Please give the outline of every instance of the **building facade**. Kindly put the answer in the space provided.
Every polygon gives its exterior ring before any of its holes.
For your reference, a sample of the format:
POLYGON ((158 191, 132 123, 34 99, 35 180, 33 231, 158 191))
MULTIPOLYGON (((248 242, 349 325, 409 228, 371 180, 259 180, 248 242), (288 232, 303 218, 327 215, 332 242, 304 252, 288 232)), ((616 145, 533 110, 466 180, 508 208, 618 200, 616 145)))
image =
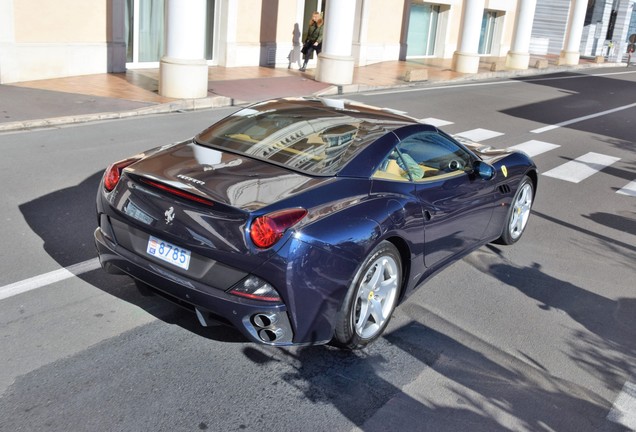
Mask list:
POLYGON ((56 0, 0 0, 0 83, 8 83, 89 74, 124 71, 131 68, 158 68, 165 57, 176 57, 178 66, 195 61, 196 65, 232 67, 248 66, 287 67, 297 59, 305 30, 313 11, 323 12, 325 17, 324 67, 316 75, 331 78, 330 69, 346 69, 349 64, 360 66, 391 60, 429 59, 453 59, 453 68, 461 72, 470 72, 480 62, 507 58, 507 64, 522 69, 528 53, 561 55, 567 45, 575 45, 581 55, 609 55, 611 40, 615 55, 624 52, 633 20, 633 0, 243 0, 56 0), (187 52, 194 44, 197 59, 187 52), (572 20, 581 21, 581 26, 571 25, 572 20), (185 34, 190 35, 190 40, 177 37, 185 34))
MULTIPOLYGON (((613 61, 621 61, 627 50, 630 35, 636 33, 636 11, 634 7, 634 0, 587 0, 586 11, 580 46, 581 55, 590 57, 604 56, 613 61)), ((538 55, 553 54, 558 54, 562 48, 565 35, 565 27, 561 24, 568 21, 570 0, 537 0, 536 12, 532 34, 531 52, 538 55)))

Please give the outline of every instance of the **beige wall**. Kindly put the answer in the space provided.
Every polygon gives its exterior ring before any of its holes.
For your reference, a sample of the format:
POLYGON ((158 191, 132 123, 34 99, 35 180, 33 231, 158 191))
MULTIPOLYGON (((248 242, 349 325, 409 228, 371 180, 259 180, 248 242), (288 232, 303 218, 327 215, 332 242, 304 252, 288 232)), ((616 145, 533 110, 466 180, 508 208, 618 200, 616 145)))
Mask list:
POLYGON ((368 20, 366 38, 368 43, 399 43, 402 29, 402 21, 404 9, 404 0, 373 0, 368 2, 369 11, 368 12, 368 20))
POLYGON ((261 8, 264 3, 260 0, 242 0, 238 2, 236 34, 236 43, 259 43, 260 39, 261 23, 261 8))
MULTIPOLYGON (((288 43, 292 42, 294 28, 294 24, 298 24, 300 30, 302 30, 303 24, 297 20, 298 13, 297 8, 297 0, 279 0, 277 21, 276 40, 279 43, 288 43)), ((301 34, 300 38, 302 38, 301 34)))
POLYGON ((15 43, 94 43, 106 41, 108 32, 107 6, 108 0, 20 0, 14 2, 15 43))

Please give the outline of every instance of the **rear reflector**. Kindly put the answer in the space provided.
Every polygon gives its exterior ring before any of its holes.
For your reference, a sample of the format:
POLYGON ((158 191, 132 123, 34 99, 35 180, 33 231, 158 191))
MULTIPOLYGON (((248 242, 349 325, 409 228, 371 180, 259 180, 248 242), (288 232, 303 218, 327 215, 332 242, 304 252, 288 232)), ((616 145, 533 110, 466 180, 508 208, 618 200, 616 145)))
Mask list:
POLYGON ((270 284, 252 274, 234 286, 228 293, 238 296, 255 300, 258 300, 270 302, 280 302, 281 298, 279 294, 270 284))

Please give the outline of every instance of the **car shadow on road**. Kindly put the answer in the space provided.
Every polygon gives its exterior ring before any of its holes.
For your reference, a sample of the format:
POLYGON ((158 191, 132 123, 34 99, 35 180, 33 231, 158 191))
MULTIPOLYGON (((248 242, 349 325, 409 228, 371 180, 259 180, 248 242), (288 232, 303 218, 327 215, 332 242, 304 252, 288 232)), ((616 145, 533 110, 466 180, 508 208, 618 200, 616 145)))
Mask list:
POLYGON ((493 346, 416 304, 409 304, 409 309, 419 309, 414 315, 426 317, 427 325, 411 319, 365 349, 351 352, 338 350, 332 347, 305 347, 275 350, 257 345, 243 347, 243 354, 258 366, 261 373, 275 375, 282 370, 281 379, 302 394, 303 398, 318 407, 327 405, 335 408, 360 430, 367 432, 395 430, 441 431, 460 430, 483 431, 508 430, 590 430, 623 431, 622 427, 607 420, 608 402, 589 390, 552 375, 526 357, 518 358, 493 346), (570 416, 563 413, 577 413, 570 416))
POLYGON ((472 256, 467 259, 473 266, 533 299, 537 301, 537 307, 545 311, 557 311, 565 313, 585 330, 574 330, 575 336, 569 341, 570 349, 567 353, 574 363, 594 376, 599 377, 608 388, 618 391, 623 387, 626 377, 636 372, 633 366, 633 359, 636 359, 636 329, 633 324, 636 316, 636 299, 622 297, 614 299, 606 297, 545 273, 539 263, 534 263, 528 266, 519 266, 501 257, 501 252, 495 247, 489 246, 490 252, 480 252, 482 256, 472 256))
MULTIPOLYGON (((390 342, 418 360, 423 361, 422 354, 426 350, 440 350, 440 358, 431 367, 430 377, 443 377, 440 391, 444 396, 428 397, 425 388, 413 389, 429 410, 446 411, 437 425, 429 423, 425 413, 413 410, 412 421, 416 424, 427 423, 427 430, 590 430, 623 430, 623 428, 605 420, 611 402, 605 401, 595 393, 566 380, 552 375, 538 364, 525 357, 510 354, 471 333, 440 317, 430 318, 427 328, 419 322, 413 322, 386 336, 390 342), (438 401, 447 401, 448 405, 442 404, 438 401), (459 406, 452 411, 449 406, 459 406)), ((416 304, 413 308, 422 308, 416 304)))
POLYGON ((578 118, 583 118, 591 114, 619 107, 619 114, 600 116, 589 121, 580 121, 562 126, 575 130, 598 134, 598 125, 601 125, 607 137, 613 138, 618 147, 632 148, 633 132, 631 128, 624 127, 621 108, 631 107, 636 96, 636 87, 631 82, 614 77, 612 78, 579 73, 564 72, 536 77, 521 77, 514 80, 534 85, 554 88, 560 93, 559 97, 506 109, 501 111, 504 114, 548 125, 552 125, 578 118), (595 93, 590 93, 591 88, 600 90, 595 93))
MULTIPOLYGON (((99 171, 75 186, 55 191, 21 205, 19 209, 30 228, 42 239, 44 250, 63 268, 93 259, 97 257, 93 234, 97 226, 95 207, 96 195, 103 172, 99 171)), ((193 313, 171 303, 161 297, 152 295, 147 291, 140 291, 130 277, 108 274, 100 268, 76 276, 106 293, 139 307, 164 322, 180 326, 187 330, 207 338, 228 342, 244 342, 247 340, 236 330, 228 326, 202 327, 193 313)))

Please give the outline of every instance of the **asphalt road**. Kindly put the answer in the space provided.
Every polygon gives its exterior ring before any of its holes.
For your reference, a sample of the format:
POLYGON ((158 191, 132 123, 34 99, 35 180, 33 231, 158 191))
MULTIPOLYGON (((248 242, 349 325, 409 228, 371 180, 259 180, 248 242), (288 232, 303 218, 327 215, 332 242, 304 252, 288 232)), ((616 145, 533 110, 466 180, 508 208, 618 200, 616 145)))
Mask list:
POLYGON ((103 169, 112 161, 155 146, 187 138, 233 109, 166 115, 0 135, 0 191, 2 198, 0 265, 0 431, 89 431, 306 430, 327 431, 374 430, 489 431, 618 431, 636 428, 636 196, 630 195, 636 175, 636 148, 632 138, 636 116, 636 72, 624 68, 592 71, 582 74, 346 96, 357 101, 386 107, 441 124, 447 132, 480 139, 494 147, 521 146, 532 153, 542 173, 532 218, 522 240, 512 247, 486 246, 434 277, 396 310, 385 337, 364 351, 347 354, 328 346, 275 349, 249 344, 236 332, 224 327, 201 329, 193 316, 153 296, 138 292, 128 278, 108 275, 95 267, 92 233, 95 227, 94 196, 103 169), (578 180, 581 169, 590 176, 578 180))

